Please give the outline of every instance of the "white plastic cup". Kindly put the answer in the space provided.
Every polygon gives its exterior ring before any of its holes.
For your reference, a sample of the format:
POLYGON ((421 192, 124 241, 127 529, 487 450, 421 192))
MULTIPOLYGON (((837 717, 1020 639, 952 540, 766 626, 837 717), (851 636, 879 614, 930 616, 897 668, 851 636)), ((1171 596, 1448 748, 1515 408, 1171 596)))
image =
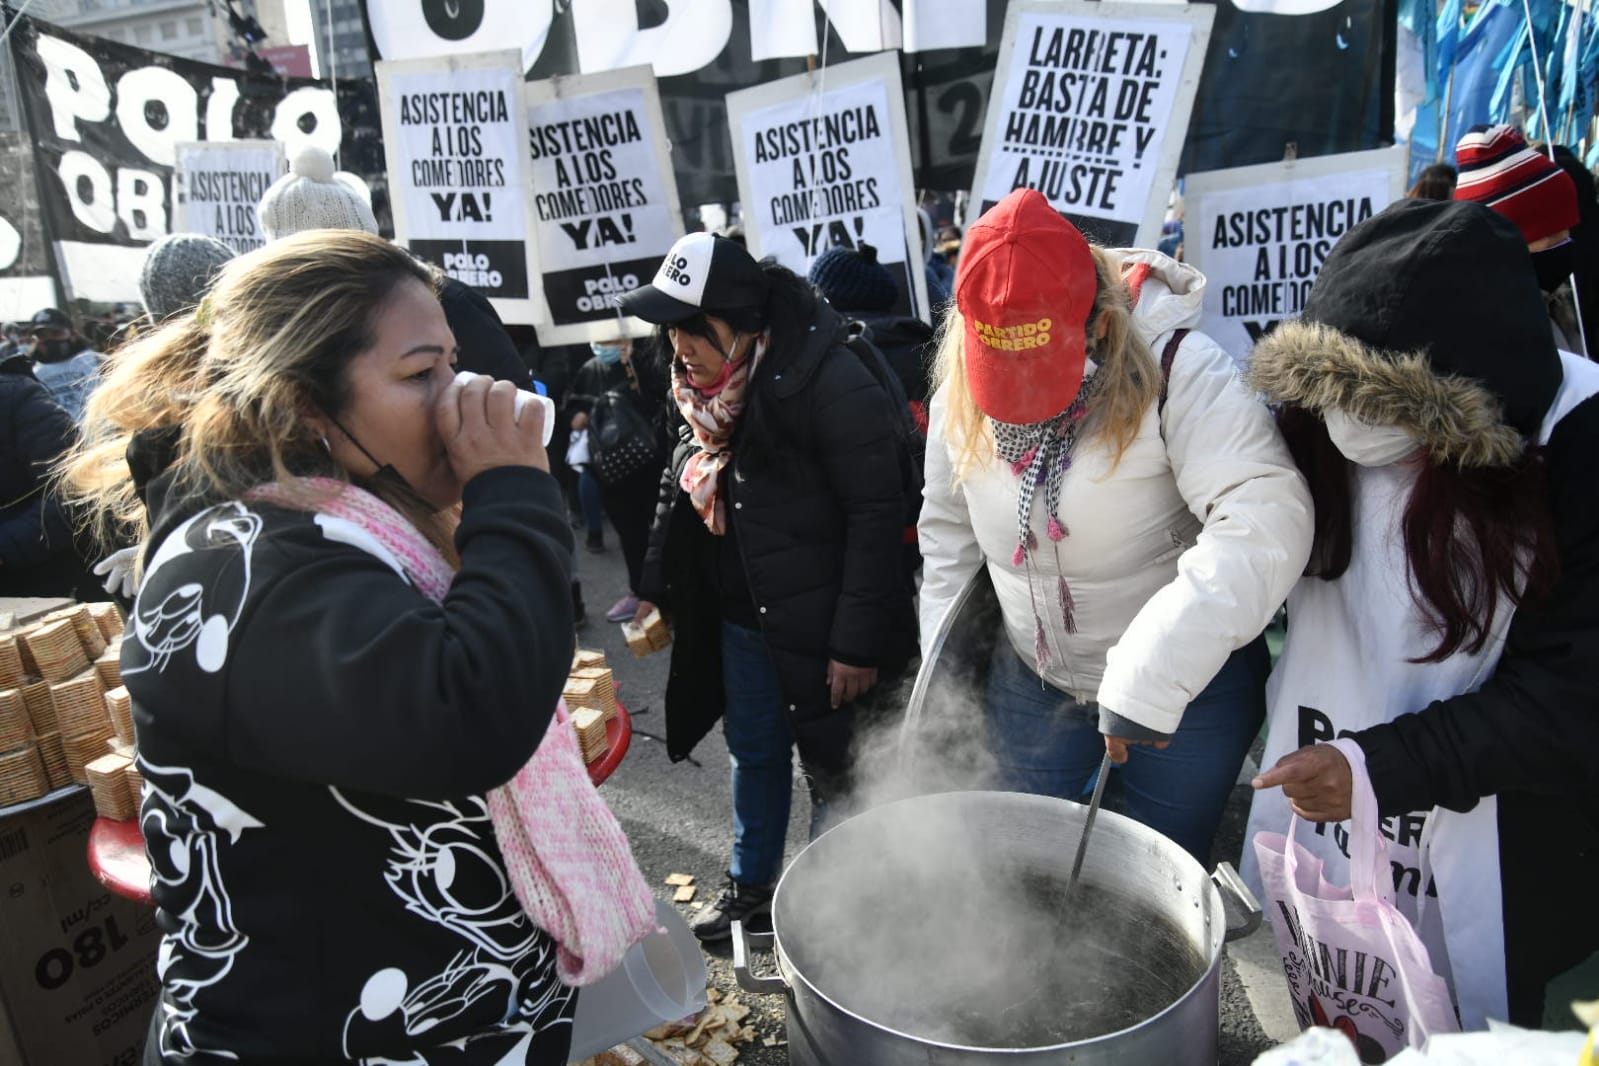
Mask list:
MULTIPOLYGON (((537 401, 543 409, 544 413, 542 432, 542 446, 548 447, 552 439, 556 414, 555 405, 549 397, 529 390, 518 389, 515 397, 514 414, 519 423, 523 411, 529 401, 537 401)), ((481 375, 468 371, 456 371, 455 382, 463 386, 481 375)))
POLYGON ((518 390, 515 399, 514 412, 519 423, 524 408, 529 401, 536 401, 543 409, 542 445, 547 448, 551 442, 556 418, 556 410, 553 401, 547 396, 526 390, 518 390))
POLYGON ((608 976, 580 990, 573 1025, 569 1062, 576 1062, 626 1042, 663 1023, 696 1015, 706 1007, 707 968, 698 942, 675 907, 657 899, 656 919, 666 932, 653 934, 627 952, 620 966, 608 976))

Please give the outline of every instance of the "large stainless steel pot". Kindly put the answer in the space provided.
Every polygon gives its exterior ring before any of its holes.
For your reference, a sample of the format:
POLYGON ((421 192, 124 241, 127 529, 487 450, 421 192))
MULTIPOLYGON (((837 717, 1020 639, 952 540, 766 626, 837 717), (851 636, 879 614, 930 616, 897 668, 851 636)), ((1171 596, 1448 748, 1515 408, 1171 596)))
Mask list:
MULTIPOLYGON (((983 853, 950 855, 950 861, 1000 875, 1026 868, 1065 882, 1087 808, 1069 801, 1003 792, 952 792, 889 803, 844 822, 809 845, 782 876, 774 901, 772 933, 756 936, 734 925, 734 972, 746 992, 785 994, 790 1061, 798 1066, 952 1066, 1000 1061, 1018 1066, 1039 1064, 1214 1063, 1219 1021, 1219 969, 1223 940, 1249 934, 1261 923, 1259 907, 1226 863, 1209 877, 1194 859, 1165 837, 1125 817, 1107 812, 1099 816, 1083 871, 1083 884, 1150 914, 1184 940, 1193 964, 1190 983, 1174 1002, 1129 1028, 1087 1039, 1028 1048, 964 1046, 897 1029, 865 1015, 857 1001, 870 982, 886 980, 894 960, 880 959, 845 974, 822 953, 835 949, 819 943, 815 905, 831 900, 858 901, 873 897, 874 879, 898 877, 891 863, 862 863, 859 858, 879 845, 892 852, 887 834, 901 833, 906 825, 955 819, 969 826, 983 853), (762 977, 750 969, 750 947, 768 943, 775 948, 776 974, 762 977), (1223 899, 1232 901, 1237 920, 1230 926, 1223 899)), ((896 903, 884 913, 858 915, 863 922, 900 923, 903 938, 939 937, 939 929, 917 927, 918 896, 944 890, 939 884, 895 883, 896 903)), ((1023 950, 1045 952, 1059 946, 1038 942, 1023 950)), ((967 966, 969 959, 948 958, 949 968, 967 966)), ((1135 968, 1141 960, 1130 957, 1116 961, 1135 968)), ((1106 984, 1106 996, 1126 995, 1106 984)))

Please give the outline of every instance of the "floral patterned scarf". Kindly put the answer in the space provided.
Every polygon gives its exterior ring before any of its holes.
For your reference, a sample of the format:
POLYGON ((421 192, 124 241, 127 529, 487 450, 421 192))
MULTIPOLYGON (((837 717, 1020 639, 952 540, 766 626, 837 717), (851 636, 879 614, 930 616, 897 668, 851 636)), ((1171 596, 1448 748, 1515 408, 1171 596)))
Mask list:
POLYGON ((688 460, 679 483, 712 534, 725 535, 727 527, 725 505, 719 490, 721 473, 732 460, 731 441, 743 411, 746 389, 766 350, 766 337, 756 337, 752 352, 733 365, 724 385, 712 395, 692 385, 682 364, 674 359, 672 367, 672 396, 701 450, 688 460))

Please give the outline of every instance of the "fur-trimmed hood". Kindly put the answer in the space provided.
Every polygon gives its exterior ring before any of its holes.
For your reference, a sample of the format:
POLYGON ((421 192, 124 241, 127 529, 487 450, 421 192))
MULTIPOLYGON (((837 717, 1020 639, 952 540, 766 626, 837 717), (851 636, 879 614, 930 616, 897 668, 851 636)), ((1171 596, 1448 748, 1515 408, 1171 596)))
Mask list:
POLYGON ((1513 464, 1536 435, 1562 382, 1562 369, 1530 257, 1519 230, 1505 218, 1474 202, 1402 200, 1347 233, 1324 262, 1300 320, 1284 323, 1254 347, 1248 372, 1254 386, 1275 402, 1297 404, 1320 415, 1331 408, 1373 425, 1397 425, 1409 431, 1437 461, 1475 467, 1513 464))
POLYGON ((1523 435, 1505 422, 1501 402, 1483 385, 1465 376, 1436 373, 1424 353, 1389 353, 1375 350, 1354 337, 1326 325, 1302 320, 1284 323, 1254 346, 1248 369, 1249 382, 1272 402, 1296 404, 1320 415, 1333 408, 1371 425, 1396 425, 1409 431, 1436 460, 1471 467, 1508 465, 1516 461, 1526 447, 1523 435))

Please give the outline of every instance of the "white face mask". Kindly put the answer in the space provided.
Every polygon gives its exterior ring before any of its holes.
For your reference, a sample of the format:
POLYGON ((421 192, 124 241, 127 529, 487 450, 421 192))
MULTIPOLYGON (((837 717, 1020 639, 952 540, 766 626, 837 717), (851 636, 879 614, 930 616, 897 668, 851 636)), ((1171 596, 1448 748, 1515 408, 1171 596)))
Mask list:
POLYGON ((1346 459, 1361 466, 1378 467, 1389 465, 1411 455, 1419 446, 1417 440, 1405 429, 1392 425, 1376 426, 1359 421, 1338 410, 1330 409, 1324 413, 1323 419, 1333 444, 1346 459))

